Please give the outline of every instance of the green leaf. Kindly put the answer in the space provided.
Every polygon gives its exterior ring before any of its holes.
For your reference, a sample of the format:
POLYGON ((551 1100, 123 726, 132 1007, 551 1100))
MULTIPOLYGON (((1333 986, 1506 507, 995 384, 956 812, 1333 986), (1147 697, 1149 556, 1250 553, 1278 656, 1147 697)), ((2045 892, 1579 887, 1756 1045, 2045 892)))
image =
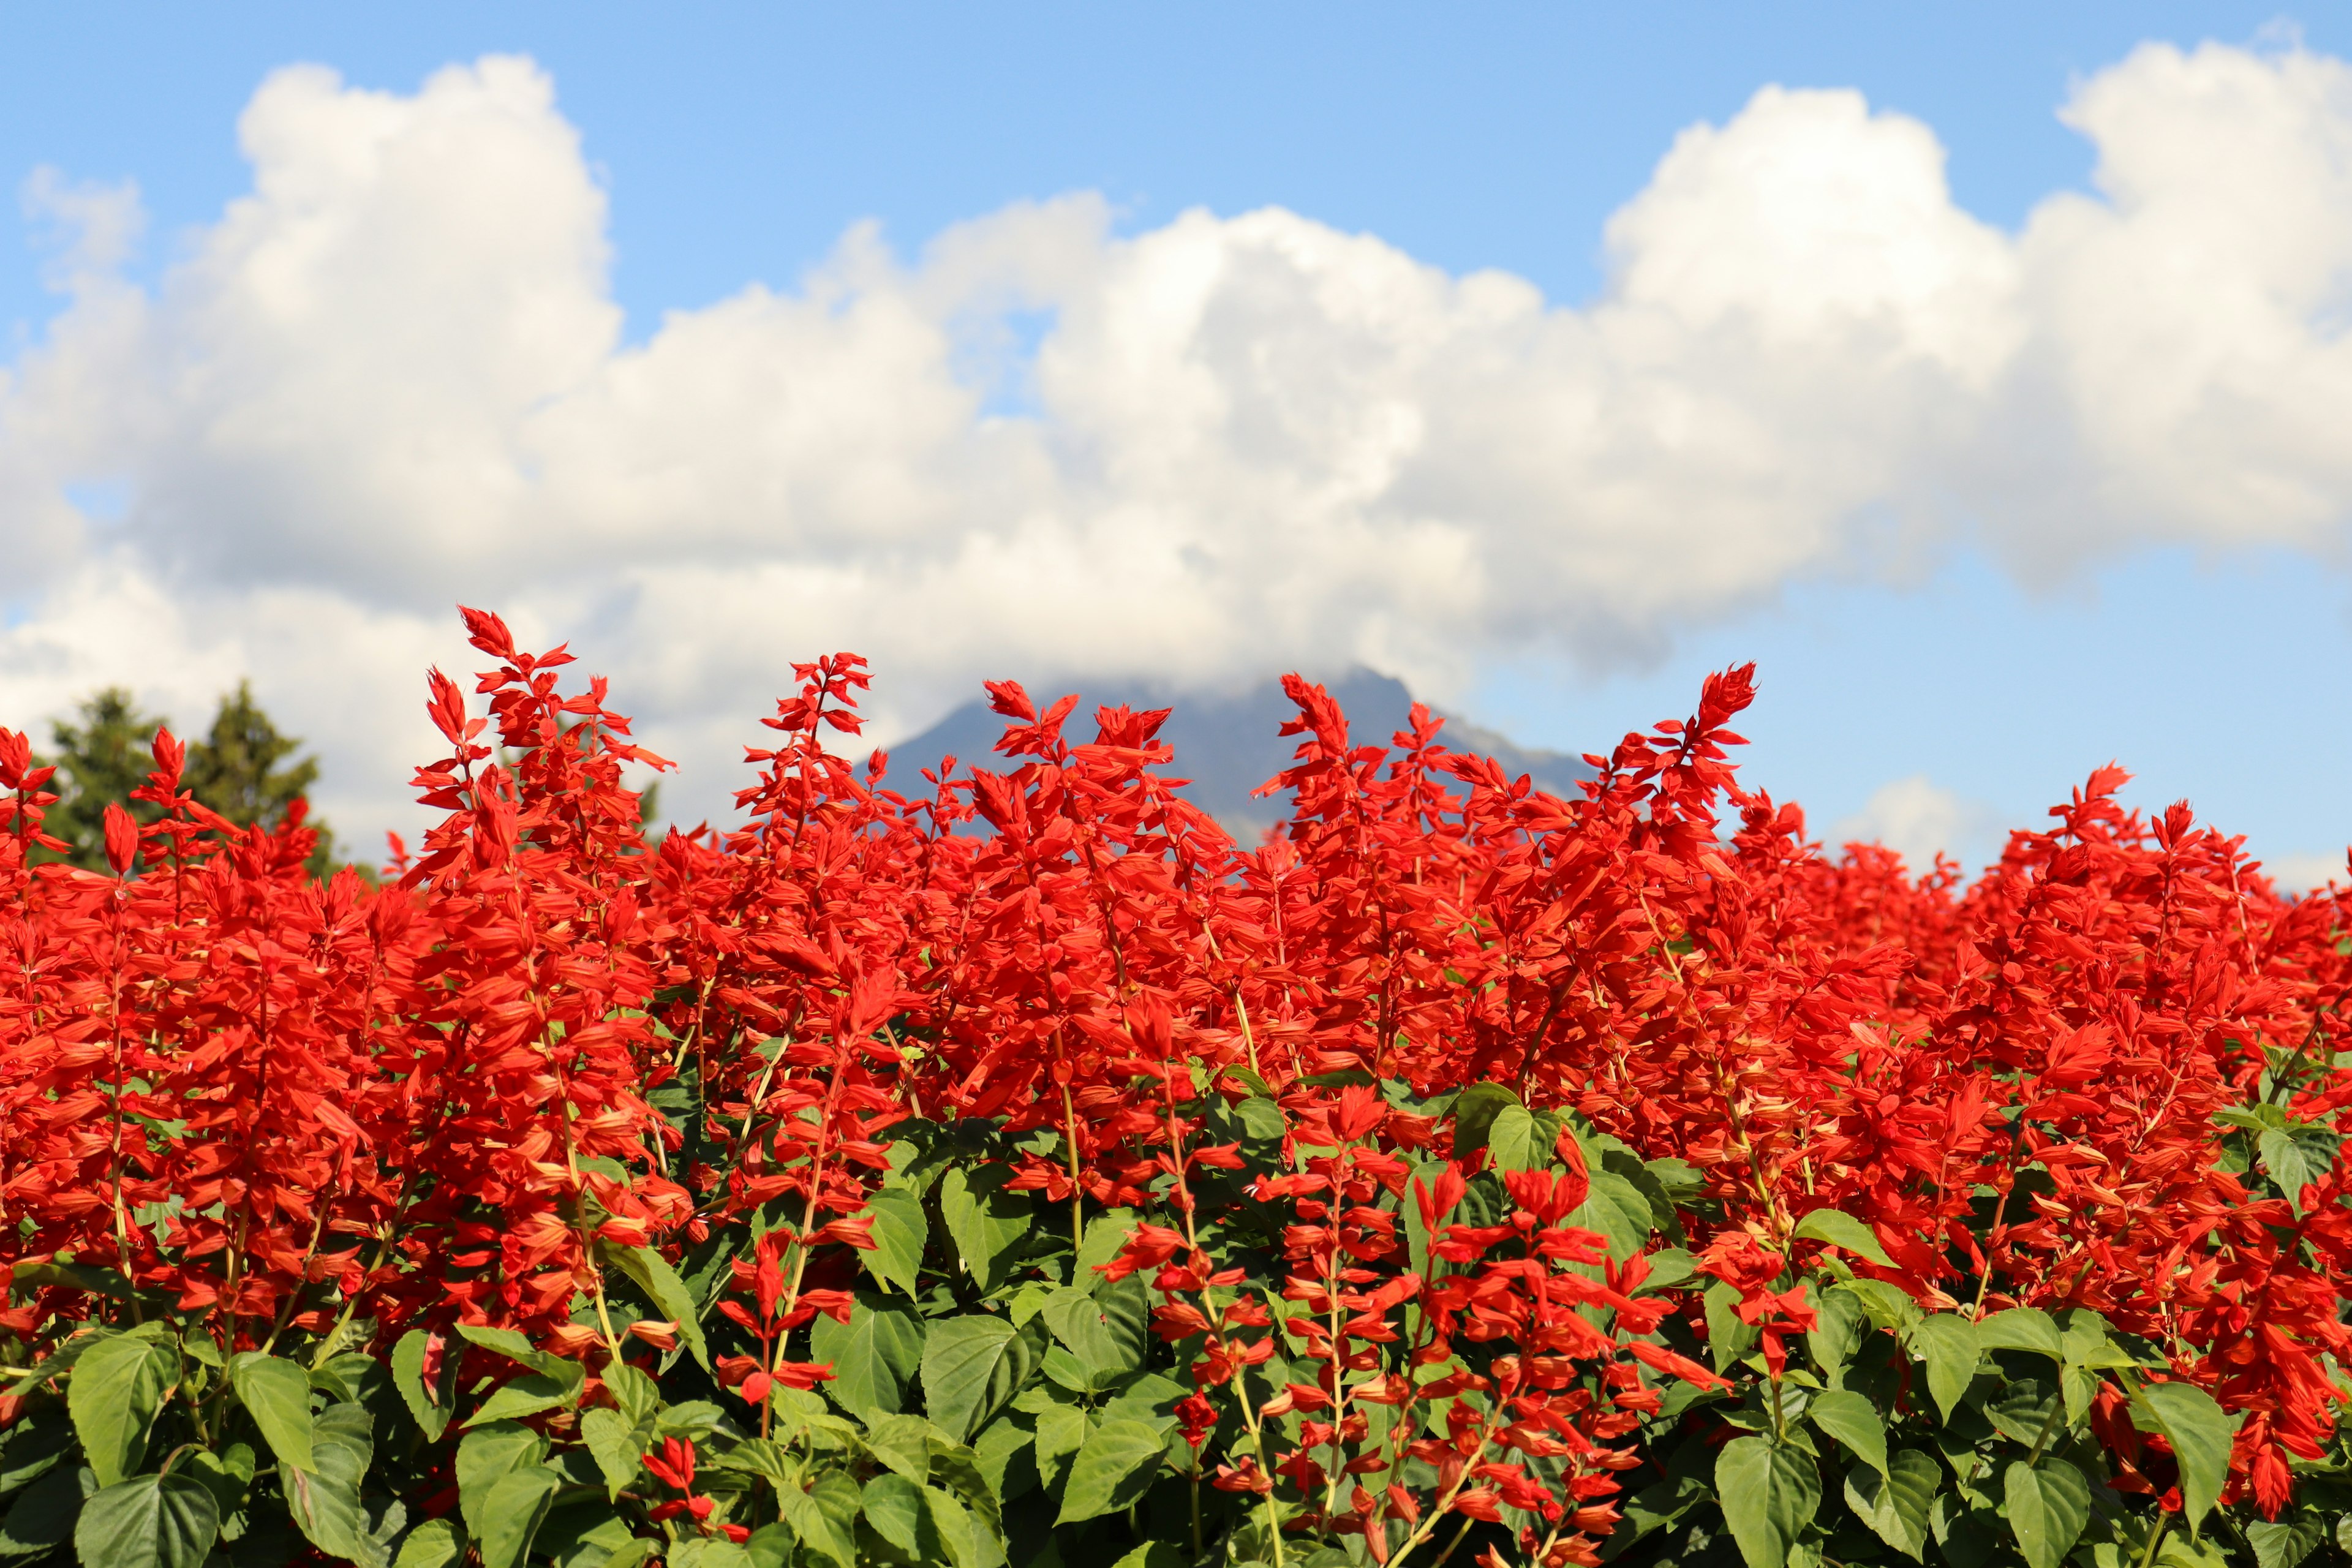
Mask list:
POLYGON ((1976 1323, 1953 1313, 1937 1313, 1925 1318, 1911 1330, 1910 1346, 1925 1363, 1928 1388, 1945 1421, 1948 1422, 1973 1379, 1981 1358, 1976 1323))
POLYGON ((2089 1481, 2074 1466, 2062 1459, 2045 1458, 2038 1468, 2020 1460, 2010 1463, 2005 1473, 2004 1496, 2008 1521, 2030 1568, 2058 1568, 2079 1539, 2091 1515, 2089 1481))
POLYGON ((921 1376, 930 1419, 959 1442, 966 1439, 1029 1380, 1039 1363, 1042 1325, 1034 1321, 1026 1329, 1017 1331, 1002 1319, 972 1316, 936 1320, 928 1331, 921 1362, 921 1376))
POLYGON ((1074 1405, 1055 1405, 1040 1411, 1035 1415, 1034 1461, 1043 1485, 1051 1489, 1062 1472, 1064 1459, 1080 1451, 1096 1426, 1085 1410, 1074 1405))
POLYGON ((1861 1342, 1864 1330, 1864 1310, 1860 1301, 1851 1291, 1826 1286, 1821 1279, 1807 1280, 1807 1299, 1816 1313, 1816 1327, 1806 1333, 1807 1351, 1816 1368, 1835 1386, 1861 1342))
POLYGON ((945 1172, 939 1187, 940 1213, 965 1270, 983 1289, 994 1289, 1008 1276, 1014 1249, 1029 1236, 1035 1217, 1029 1205, 1000 1190, 1009 1173, 1004 1167, 988 1166, 970 1173, 959 1165, 945 1172))
POLYGON ((1122 1510, 1140 1498, 1155 1478, 1166 1447, 1160 1435, 1150 1426, 1129 1419, 1106 1422, 1088 1436, 1071 1465, 1056 1524, 1072 1523, 1122 1510))
POLYGON ((12 1269, 13 1284, 26 1288, 59 1287, 89 1292, 128 1303, 133 1297, 129 1283, 114 1270, 77 1264, 50 1262, 19 1262, 12 1269))
POLYGON ((310 1377, 299 1366, 286 1359, 249 1352, 237 1354, 228 1363, 233 1389, 279 1460, 303 1469, 312 1466, 312 1422, 310 1377))
POLYGON ((598 1257, 616 1266, 640 1289, 665 1318, 677 1321, 679 1333, 698 1365, 708 1372, 712 1367, 698 1305, 688 1287, 658 1252, 644 1247, 625 1247, 606 1240, 597 1243, 598 1257))
POLYGON ((872 1236, 877 1247, 856 1253, 862 1265, 881 1286, 896 1285, 911 1298, 916 1292, 928 1227, 919 1196, 902 1188, 884 1187, 872 1194, 863 1214, 873 1220, 872 1236))
POLYGON ((1716 1467, 1716 1486, 1725 1519, 1748 1568, 1786 1568, 1791 1546, 1816 1514, 1822 1496, 1817 1461, 1801 1449, 1757 1436, 1732 1440, 1720 1451, 1716 1467))
POLYGON ((2147 1384, 2139 1395, 2173 1447, 2179 1468, 2183 1517, 2193 1534, 2217 1500, 2228 1476, 2230 1453, 2241 1418, 2225 1414, 2210 1394, 2195 1384, 2182 1382, 2147 1384))
POLYGON ((919 1485, 929 1478, 933 1436, 939 1430, 922 1416, 908 1415, 886 1415, 872 1425, 866 1436, 866 1447, 888 1468, 919 1485))
POLYGON ((1884 1477, 1861 1469, 1848 1471, 1843 1489, 1848 1507, 1886 1543, 1916 1560, 1922 1560, 1929 1531, 1930 1510, 1939 1486, 1940 1471, 1934 1458, 1919 1449, 1906 1448, 1894 1453, 1884 1477))
POLYGON ((2327 1534, 2326 1515, 2306 1506, 2276 1521, 2254 1521, 2246 1525, 2245 1533, 2255 1556, 2257 1568, 2294 1568, 2322 1544, 2327 1534))
POLYGON ((1151 1341, 1149 1299, 1139 1278, 1131 1277, 1097 1293, 1067 1287, 1055 1289, 1048 1296, 1041 1313, 1055 1337, 1089 1367, 1098 1386, 1141 1366, 1151 1341))
POLYGON ((185 1452, 176 1460, 190 1477, 206 1486, 214 1495, 218 1513, 225 1521, 239 1510, 255 1472, 255 1457, 249 1446, 240 1443, 231 1445, 225 1456, 200 1449, 185 1452))
POLYGON ((601 1376, 606 1391, 612 1394, 621 1415, 633 1426, 645 1421, 661 1407, 659 1389, 652 1378, 640 1369, 621 1361, 607 1363, 601 1376))
POLYGON ((1886 1436, 1883 1421, 1869 1401, 1859 1393, 1833 1389, 1814 1395, 1804 1414, 1814 1425, 1882 1475, 1888 1470, 1886 1436))
POLYGON ((460 1524, 446 1517, 423 1521, 408 1533, 394 1563, 394 1568, 449 1568, 461 1561, 467 1549, 467 1538, 460 1524))
POLYGON ((1498 1084, 1483 1081, 1468 1085, 1457 1095, 1453 1109, 1454 1120, 1454 1158, 1465 1161, 1473 1152, 1487 1147, 1495 1121, 1507 1108, 1523 1108, 1514 1093, 1498 1084))
POLYGON ((551 1373, 532 1373, 515 1379, 494 1391, 466 1424, 468 1428, 495 1421, 514 1419, 555 1408, 569 1408, 576 1405, 585 1389, 585 1368, 579 1363, 557 1360, 558 1372, 551 1373))
POLYGON ((940 1561, 940 1544, 920 1485, 896 1472, 886 1472, 871 1479, 865 1486, 862 1501, 864 1518, 878 1535, 919 1562, 930 1563, 940 1561))
POLYGON ((1792 1238, 1820 1240, 1884 1267, 1893 1267, 1893 1261, 1873 1230, 1862 1221, 1832 1207, 1811 1211, 1800 1219, 1792 1233, 1792 1238))
POLYGON ((835 1376, 824 1389, 845 1409, 862 1415, 868 1412, 897 1413, 901 1407, 905 1386, 919 1370, 924 1344, 924 1323, 908 1305, 867 1292, 857 1293, 846 1324, 821 1313, 810 1326, 810 1359, 832 1364, 835 1376))
POLYGON ((452 1348, 445 1348, 438 1378, 428 1386, 422 1373, 429 1346, 428 1336, 423 1330, 410 1330, 394 1345, 391 1360, 394 1384, 427 1442, 438 1442, 453 1416, 459 1356, 452 1348))
POLYGON ((125 1334, 106 1339, 81 1354, 68 1383, 68 1407, 89 1464, 102 1489, 115 1486, 139 1468, 144 1457, 149 1429, 163 1401, 178 1378, 178 1356, 173 1349, 148 1338, 125 1334))
POLYGON ((523 1563, 565 1477, 551 1467, 533 1466, 507 1472, 492 1485, 486 1499, 485 1520, 476 1540, 484 1568, 516 1568, 523 1563))
MULTIPOLYGON (((1500 1107, 1488 1131, 1487 1150, 1496 1171, 1526 1171, 1551 1166, 1557 1157, 1555 1146, 1560 1129, 1558 1121, 1547 1113, 1531 1112, 1517 1102, 1500 1107)), ((1648 1235, 1648 1203, 1644 1197, 1643 1236, 1648 1235)))
POLYGON ((457 1331, 467 1342, 514 1362, 543 1375, 562 1377, 567 1369, 579 1370, 579 1363, 535 1347, 527 1337, 515 1331, 476 1325, 459 1324, 457 1331))
POLYGON ((499 1479, 514 1470, 540 1464, 546 1453, 545 1441, 539 1433, 512 1421, 471 1428, 458 1446, 454 1463, 455 1478, 459 1489, 461 1514, 470 1532, 478 1536, 483 1532, 488 1494, 499 1479))
POLYGON ((142 1475, 100 1489, 84 1503, 74 1534, 76 1551, 84 1564, 118 1568, 201 1568, 218 1534, 219 1521, 215 1497, 204 1484, 180 1475, 142 1475))
POLYGON ((386 1557, 381 1543, 374 1540, 360 1496, 360 1488, 373 1459, 373 1418, 363 1407, 349 1403, 331 1405, 313 1418, 311 1467, 298 1468, 280 1460, 278 1472, 289 1513, 305 1536, 325 1554, 363 1564, 381 1564, 386 1557))
POLYGON ((922 1494, 933 1534, 945 1549, 945 1556, 951 1568, 991 1568, 1006 1561, 1002 1536, 959 1496, 937 1487, 925 1487, 922 1494))
POLYGON ((1135 1548, 1113 1564, 1113 1568, 1186 1568, 1186 1559, 1177 1548, 1166 1542, 1155 1542, 1135 1548))
POLYGON ((2055 1322, 2046 1312, 2035 1308, 2021 1307, 1992 1313, 1978 1321, 1979 1344, 1983 1351, 2021 1350, 2041 1354, 2062 1363, 2066 1360, 2066 1344, 2055 1322))
POLYGON ((1997 1430, 2014 1441, 2032 1447, 2042 1442, 2045 1429, 2057 1415, 2059 1393, 2049 1384, 2034 1378, 2011 1382, 1983 1405, 1984 1414, 1997 1430))
POLYGON ((1081 1286, 1089 1286, 1099 1279, 1098 1269, 1114 1260, 1125 1245, 1139 1217, 1133 1209, 1120 1208, 1106 1211, 1087 1223, 1073 1279, 1081 1286))
POLYGON ((810 1492, 788 1486, 779 1489, 780 1504, 784 1517, 804 1551, 826 1558, 841 1568, 856 1568, 857 1557, 854 1523, 863 1501, 862 1491, 844 1476, 828 1475, 810 1492), (847 1493, 845 1515, 838 1492, 845 1488, 847 1493))
POLYGON ((634 1425, 618 1411, 599 1407, 584 1412, 581 1425, 582 1438, 606 1481, 609 1499, 614 1500, 641 1470, 644 1451, 634 1425))
POLYGON ((11 1561, 39 1557, 70 1537, 85 1500, 84 1478, 87 1473, 79 1464, 53 1468, 28 1485, 16 1497, 0 1526, 0 1556, 11 1561))
POLYGON ((1655 1221, 1648 1200, 1629 1179, 1612 1171, 1595 1170, 1591 1173, 1587 1199, 1565 1218, 1565 1224, 1598 1232, 1608 1238, 1608 1252, 1613 1260, 1621 1262, 1642 1251, 1647 1245, 1655 1221))
POLYGON ((71 1425, 63 1411, 50 1406, 31 1411, 0 1434, 0 1495, 11 1493, 54 1468, 77 1440, 71 1425))
POLYGON ((2335 1165, 2343 1141, 2341 1136, 2326 1127, 2305 1123, 2293 1123, 2259 1133, 2257 1148, 2263 1165, 2299 1215, 2303 1212, 2301 1195, 2305 1186, 2324 1179, 2335 1165))

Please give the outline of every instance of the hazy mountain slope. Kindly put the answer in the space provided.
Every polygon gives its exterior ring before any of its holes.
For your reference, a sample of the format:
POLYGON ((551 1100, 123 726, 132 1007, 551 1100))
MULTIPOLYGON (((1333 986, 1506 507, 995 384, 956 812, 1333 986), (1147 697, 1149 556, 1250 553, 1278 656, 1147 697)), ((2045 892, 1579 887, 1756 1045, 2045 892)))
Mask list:
MULTIPOLYGON (((1239 837, 1253 837, 1286 813, 1277 799, 1254 797, 1250 792, 1290 764, 1297 739, 1281 737, 1279 730, 1297 711, 1275 680, 1236 696, 1170 695, 1113 683, 1085 693, 1066 731, 1075 742, 1092 738, 1095 707, 1123 702, 1133 708, 1173 707, 1161 733, 1176 752, 1171 774, 1191 780, 1187 793, 1239 837)), ((889 750, 889 784, 907 794, 918 793, 921 769, 934 769, 949 755, 966 767, 1001 770, 1011 763, 992 750, 1007 722, 977 700, 958 709, 929 729, 889 750)), ((1558 794, 1570 794, 1591 771, 1576 756, 1518 748, 1496 733, 1452 718, 1440 737, 1451 750, 1493 756, 1509 775, 1530 774, 1538 787, 1558 794)), ((1355 742, 1385 745, 1408 717, 1412 699, 1401 681, 1360 668, 1326 685, 1348 716, 1355 742)), ((1060 693, 1032 692, 1041 707, 1060 693)))

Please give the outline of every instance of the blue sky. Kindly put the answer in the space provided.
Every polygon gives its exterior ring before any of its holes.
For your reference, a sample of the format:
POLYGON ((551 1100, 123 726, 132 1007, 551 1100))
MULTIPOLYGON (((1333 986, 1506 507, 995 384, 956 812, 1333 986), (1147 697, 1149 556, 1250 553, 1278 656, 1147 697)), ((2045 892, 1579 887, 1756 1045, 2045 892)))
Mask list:
MULTIPOLYGON (((269 73, 298 61, 331 66, 348 87, 410 96, 440 68, 509 52, 537 62, 602 197, 617 353, 653 342, 669 312, 702 312, 755 283, 794 298, 835 265, 845 232, 870 218, 906 266, 940 235, 1025 202, 1097 192, 1111 238, 1161 235, 1195 207, 1224 219, 1274 206, 1340 237, 1361 235, 1453 279, 1492 268, 1533 286, 1551 310, 1600 302, 1612 288, 1603 225, 1648 190, 1681 132, 1735 122, 1763 87, 1847 89, 1933 132, 1958 212, 2011 237, 2056 192, 2093 190, 2094 140, 2058 118, 2072 95, 2149 41, 2352 57, 2344 14, 2221 5, 1927 8, 1846 5, 1104 7, 416 5, 390 10, 236 5, 14 8, 0 18, 0 177, 135 184, 143 237, 103 267, 111 286, 155 300, 256 182, 236 123, 269 73)), ((1612 640, 1611 614, 1562 605, 1586 629, 1548 639, 1540 594, 1494 612, 1527 630, 1454 656, 1412 651, 1410 597, 1370 632, 1334 611, 1269 652, 1336 658, 1393 647, 1408 675, 1528 742, 1581 751, 1647 719, 1684 710, 1705 668, 1756 658, 1767 693, 1750 729, 1758 781, 1806 803, 1821 828, 1857 816, 1882 788, 1924 775, 1937 795, 1927 832, 1976 855, 2110 756, 2140 773, 2143 802, 2186 795, 2265 855, 2315 863, 2352 837, 2339 671, 2352 649, 2338 492, 2332 520, 2259 526, 2136 520, 2126 498, 2085 546, 2043 559, 1979 499, 1895 552, 1814 551, 1716 593, 1663 598, 1612 640)), ((167 491, 187 463, 148 456, 118 431, 56 487, 81 515, 84 566, 121 543, 173 591, 219 596, 223 571, 173 555, 205 522, 205 490, 167 491)), ((60 293, 58 204, 31 203, 19 246, 0 248, 0 364, 30 364, 93 292, 60 293)), ((707 693, 762 667, 742 649, 682 673, 676 623, 661 642, 623 637, 602 665, 672 708, 682 751, 716 757, 707 693)), ((73 679, 111 673, 101 636, 61 631, 0 656, 0 697, 51 707, 73 679)), ((520 617, 593 647, 655 587, 585 585, 520 617)), ((1018 415, 1042 312, 1005 309, 977 352, 1013 361, 989 406, 1018 415)), ((294 595, 371 569, 278 542, 243 559, 294 595)), ((16 628, 63 627, 76 600, 66 552, 8 601, 16 628)), ((189 633, 181 683, 191 692, 263 650, 189 633)), ((375 765, 332 713, 271 672, 338 765, 375 765)), ((986 652, 939 653, 906 722, 986 652)), ((1084 650, 1008 649, 1012 673, 1082 668, 1084 650)), ((413 599, 476 586, 468 568, 424 573, 413 599)), ((430 647, 402 622, 374 639, 388 660, 430 647)), ((344 819, 383 816, 382 796, 350 786, 344 819)), ((312 604, 268 647, 299 649, 312 604)), ((1234 679, 1249 644, 1200 677, 1234 679)), ((10 539, 43 526, 20 504, 10 539)))

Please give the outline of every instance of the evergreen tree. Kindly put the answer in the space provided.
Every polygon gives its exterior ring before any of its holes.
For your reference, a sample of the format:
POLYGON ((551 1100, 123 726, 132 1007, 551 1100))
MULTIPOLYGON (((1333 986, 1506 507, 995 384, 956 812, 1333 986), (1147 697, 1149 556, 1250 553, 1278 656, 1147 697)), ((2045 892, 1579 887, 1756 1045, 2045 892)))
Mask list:
MULTIPOLYGON (((130 692, 110 687, 80 703, 79 725, 59 721, 53 725, 61 799, 48 816, 48 830, 75 846, 67 858, 91 869, 104 869, 102 815, 109 802, 126 803, 142 824, 156 817, 155 807, 128 799, 152 766, 151 745, 155 731, 169 720, 140 713, 130 692)), ((208 734, 189 743, 182 783, 200 802, 235 824, 277 829, 293 798, 306 795, 320 773, 314 758, 292 759, 302 742, 279 733, 242 680, 235 692, 224 697, 208 734)), ((335 866, 332 836, 322 820, 312 816, 305 824, 320 834, 310 868, 321 876, 335 866)))
POLYGON ((130 792, 141 784, 152 765, 150 745, 156 728, 167 721, 141 714, 130 691, 109 686, 79 704, 79 725, 57 721, 51 727, 58 773, 51 787, 61 798, 48 812, 45 826, 49 833, 75 847, 63 858, 91 870, 106 870, 102 822, 105 805, 117 802, 127 804, 143 825, 160 815, 152 805, 129 802, 130 792))

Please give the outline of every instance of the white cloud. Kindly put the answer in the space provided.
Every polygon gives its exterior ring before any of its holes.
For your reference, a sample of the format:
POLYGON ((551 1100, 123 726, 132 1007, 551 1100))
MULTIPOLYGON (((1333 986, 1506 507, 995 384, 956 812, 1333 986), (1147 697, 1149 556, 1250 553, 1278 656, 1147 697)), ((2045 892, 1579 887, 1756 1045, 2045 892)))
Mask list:
POLYGON ((2332 856, 2322 854, 2289 854, 2273 857, 2263 862, 2263 869, 2283 891, 2300 894, 2309 892, 2332 884, 2342 885, 2352 883, 2352 873, 2347 873, 2346 856, 2340 853, 2332 856))
POLYGON ((790 658, 847 646, 877 659, 886 730, 923 721, 985 673, 1243 679, 1290 663, 1370 662, 1444 698, 1489 657, 1537 648, 1624 659, 1809 574, 1891 571, 1970 523, 2032 572, 2147 538, 2333 547, 2351 506, 2352 68, 2321 56, 2146 47, 2085 83, 2065 112, 2099 150, 2097 194, 2054 195, 2009 236, 1954 205, 1933 132, 1847 93, 1766 89, 1727 124, 1686 131, 1607 231, 1612 281, 1589 309, 1562 309, 1507 274, 1453 275, 1280 208, 1118 235, 1092 196, 1013 206, 944 233, 909 261, 859 229, 810 278, 672 313, 645 344, 624 345, 606 277, 605 203, 543 74, 514 58, 443 70, 412 97, 352 89, 316 67, 273 75, 240 122, 255 180, 152 293, 112 272, 136 209, 44 174, 27 198, 75 232, 56 272, 71 297, 42 342, 0 373, 0 541, 16 570, 0 638, 0 718, 21 723, 105 679, 135 680, 192 721, 240 672, 328 752, 327 806, 355 826, 399 813, 417 667, 434 655, 461 666, 449 601, 499 606, 530 637, 572 638, 695 772, 678 804, 713 805, 790 658), (119 521, 83 514, 67 499, 94 481, 130 497, 119 521), (1051 318, 1033 355, 1013 351, 1013 311, 1051 318))
POLYGON ((1859 813, 1835 824, 1828 838, 1833 847, 1853 842, 1875 842, 1897 852, 1916 876, 1930 869, 1939 851, 1972 871, 1993 858, 2000 848, 2000 815, 1986 803, 1972 801, 1936 784, 1925 775, 1915 775, 1888 783, 1874 792, 1859 813))

